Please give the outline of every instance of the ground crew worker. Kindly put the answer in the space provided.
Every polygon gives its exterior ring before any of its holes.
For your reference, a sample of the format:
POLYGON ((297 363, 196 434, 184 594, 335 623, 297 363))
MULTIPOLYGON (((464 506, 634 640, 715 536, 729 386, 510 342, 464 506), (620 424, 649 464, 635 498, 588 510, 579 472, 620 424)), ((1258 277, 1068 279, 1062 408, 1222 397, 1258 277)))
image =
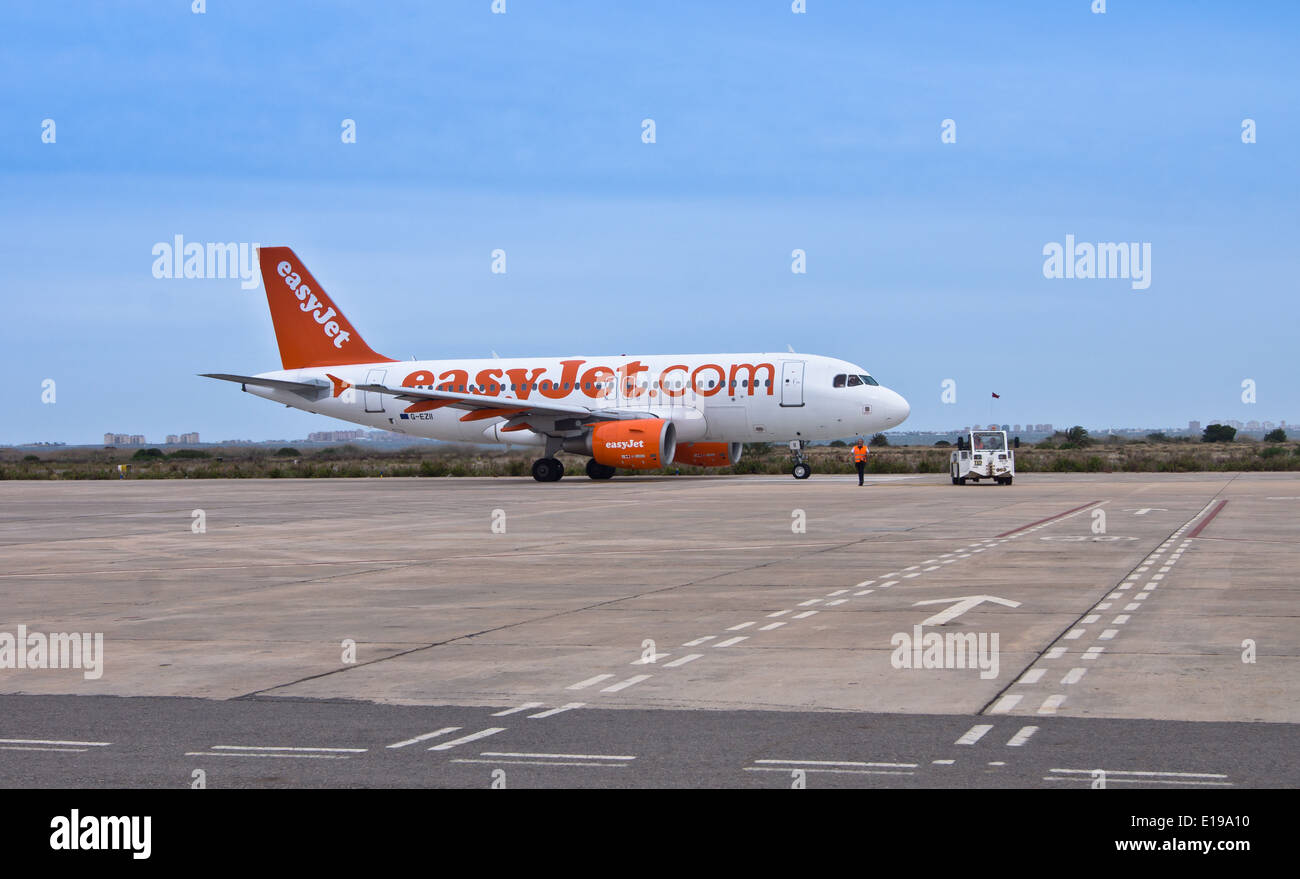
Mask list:
POLYGON ((859 437, 856 444, 852 449, 853 458, 858 474, 860 486, 864 485, 864 476, 865 468, 869 454, 869 450, 863 438, 859 437))

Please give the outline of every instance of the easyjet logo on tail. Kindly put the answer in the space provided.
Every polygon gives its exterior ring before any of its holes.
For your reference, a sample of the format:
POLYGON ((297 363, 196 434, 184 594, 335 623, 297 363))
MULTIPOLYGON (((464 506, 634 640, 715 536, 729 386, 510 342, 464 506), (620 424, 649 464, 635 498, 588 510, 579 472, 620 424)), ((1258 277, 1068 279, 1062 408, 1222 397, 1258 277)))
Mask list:
POLYGON ((332 306, 322 309, 322 304, 307 284, 302 282, 301 278, 288 261, 281 261, 277 267, 277 272, 284 280, 287 287, 295 294, 297 299, 302 303, 299 307, 303 312, 310 312, 316 323, 321 325, 325 336, 333 339, 334 348, 341 348, 350 336, 349 332, 341 329, 337 321, 331 319, 337 314, 332 306))
POLYGON ((331 366, 393 361, 372 351, 292 250, 286 246, 260 248, 258 258, 284 369, 331 366))

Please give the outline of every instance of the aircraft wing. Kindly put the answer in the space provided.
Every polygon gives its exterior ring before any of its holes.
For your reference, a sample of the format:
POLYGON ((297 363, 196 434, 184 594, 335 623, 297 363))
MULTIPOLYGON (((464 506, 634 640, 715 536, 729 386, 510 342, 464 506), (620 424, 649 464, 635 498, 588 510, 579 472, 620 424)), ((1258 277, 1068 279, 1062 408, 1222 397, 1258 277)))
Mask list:
POLYGON ((607 408, 595 408, 548 400, 526 400, 438 390, 429 390, 406 387, 391 387, 380 384, 359 384, 354 386, 359 391, 386 394, 412 403, 406 412, 418 412, 447 407, 469 410, 460 420, 467 421, 499 417, 522 421, 530 416, 536 419, 619 420, 647 417, 645 412, 607 408))

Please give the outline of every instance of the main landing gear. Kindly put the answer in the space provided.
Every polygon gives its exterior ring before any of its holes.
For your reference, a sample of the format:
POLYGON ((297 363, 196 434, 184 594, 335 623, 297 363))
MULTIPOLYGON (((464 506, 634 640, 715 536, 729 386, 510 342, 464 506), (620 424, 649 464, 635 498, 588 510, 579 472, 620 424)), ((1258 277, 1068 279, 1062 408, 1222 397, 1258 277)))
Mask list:
POLYGON ((564 474, 564 465, 556 458, 543 458, 534 462, 532 470, 533 477, 540 482, 550 482, 559 481, 564 474))
POLYGON ((616 468, 598 463, 594 458, 587 461, 586 468, 587 475, 592 479, 596 480, 611 479, 615 474, 616 468))
POLYGON ((796 479, 805 479, 809 478, 812 472, 810 465, 804 460, 802 452, 803 444, 801 440, 790 441, 789 446, 793 463, 792 474, 796 479))

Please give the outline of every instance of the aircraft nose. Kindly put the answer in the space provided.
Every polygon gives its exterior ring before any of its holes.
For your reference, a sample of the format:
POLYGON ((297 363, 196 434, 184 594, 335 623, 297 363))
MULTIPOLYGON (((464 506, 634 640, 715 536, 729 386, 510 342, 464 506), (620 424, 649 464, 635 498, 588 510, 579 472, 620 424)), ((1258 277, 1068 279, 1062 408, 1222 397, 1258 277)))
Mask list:
POLYGON ((906 399, 896 392, 889 390, 890 398, 889 412, 890 414, 890 420, 894 426, 902 423, 910 416, 910 406, 906 399))

